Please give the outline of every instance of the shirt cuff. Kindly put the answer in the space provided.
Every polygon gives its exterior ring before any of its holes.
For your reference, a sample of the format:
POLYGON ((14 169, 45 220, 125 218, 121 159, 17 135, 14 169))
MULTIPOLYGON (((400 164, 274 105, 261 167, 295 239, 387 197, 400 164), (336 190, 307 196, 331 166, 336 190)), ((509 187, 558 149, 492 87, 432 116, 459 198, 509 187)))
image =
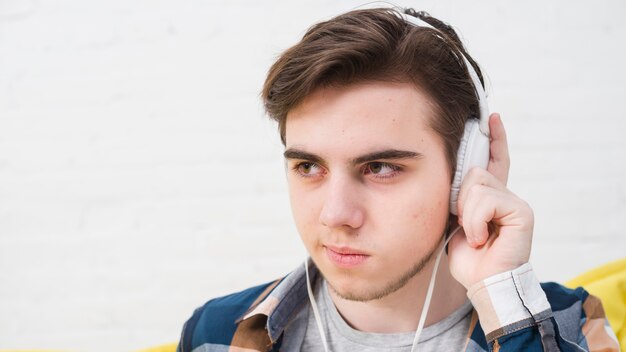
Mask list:
POLYGON ((492 340, 501 336, 533 325, 552 316, 550 305, 530 264, 526 263, 516 269, 491 276, 482 281, 475 284, 470 287, 467 294, 478 314, 480 323, 488 341, 492 340))

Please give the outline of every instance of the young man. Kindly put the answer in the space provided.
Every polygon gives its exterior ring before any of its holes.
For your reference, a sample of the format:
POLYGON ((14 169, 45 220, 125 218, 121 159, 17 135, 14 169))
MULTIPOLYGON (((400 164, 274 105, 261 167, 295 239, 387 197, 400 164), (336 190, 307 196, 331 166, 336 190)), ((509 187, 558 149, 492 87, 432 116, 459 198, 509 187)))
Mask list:
POLYGON ((462 180, 458 200, 450 198, 456 173, 459 147, 468 121, 481 115, 481 73, 450 27, 427 15, 409 10, 404 14, 392 9, 357 10, 313 26, 298 44, 286 51, 271 68, 262 93, 267 111, 278 123, 285 151, 290 197, 296 227, 312 260, 282 279, 210 301, 195 311, 183 329, 178 351, 413 351, 447 351, 528 350, 573 351, 587 350, 618 351, 617 343, 606 322, 600 302, 581 289, 570 290, 555 284, 539 284, 528 262, 534 222, 531 207, 506 188, 509 161, 505 131, 497 113, 490 117, 490 157, 487 169, 473 168, 462 180), (415 16, 426 22, 424 26, 410 24, 406 16, 415 16), (432 301, 427 303, 428 289, 433 288, 432 301), (430 284, 433 271, 437 274, 435 284, 430 284), (443 241, 453 235, 447 247, 443 241), (437 267, 439 253, 444 255, 437 267))

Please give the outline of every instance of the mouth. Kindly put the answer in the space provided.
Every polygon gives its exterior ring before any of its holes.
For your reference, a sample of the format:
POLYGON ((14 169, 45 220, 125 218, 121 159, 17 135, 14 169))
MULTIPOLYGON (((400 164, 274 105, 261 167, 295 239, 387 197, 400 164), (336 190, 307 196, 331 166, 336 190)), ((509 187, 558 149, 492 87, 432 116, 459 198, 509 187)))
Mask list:
POLYGON ((339 267, 344 268, 351 268, 359 265, 365 262, 370 256, 370 255, 365 252, 355 249, 347 247, 324 246, 326 254, 329 260, 339 267))

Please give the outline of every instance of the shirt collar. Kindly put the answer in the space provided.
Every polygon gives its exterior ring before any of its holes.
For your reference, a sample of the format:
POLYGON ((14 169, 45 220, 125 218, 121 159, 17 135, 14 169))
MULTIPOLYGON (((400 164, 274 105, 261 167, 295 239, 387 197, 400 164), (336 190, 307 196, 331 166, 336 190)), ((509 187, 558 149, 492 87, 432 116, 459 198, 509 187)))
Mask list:
MULTIPOLYGON (((261 314, 267 317, 266 328, 271 341, 274 343, 279 339, 282 333, 289 322, 308 302, 307 286, 305 269, 303 264, 289 274, 259 303, 251 308, 239 321, 245 320, 253 316, 261 314)), ((319 273, 319 271, 310 258, 308 261, 310 278, 314 283, 319 273)))

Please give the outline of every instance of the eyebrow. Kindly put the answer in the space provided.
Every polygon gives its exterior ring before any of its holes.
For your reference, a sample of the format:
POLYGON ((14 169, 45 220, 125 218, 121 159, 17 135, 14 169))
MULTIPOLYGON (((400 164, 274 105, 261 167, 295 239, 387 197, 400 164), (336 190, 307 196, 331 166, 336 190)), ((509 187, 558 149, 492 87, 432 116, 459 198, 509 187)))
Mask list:
POLYGON ((386 160, 401 159, 405 159, 414 158, 419 159, 423 157, 421 153, 410 151, 391 149, 386 149, 388 150, 377 151, 363 155, 353 159, 352 164, 359 164, 373 161, 382 159, 386 160))
MULTIPOLYGON (((375 151, 355 158, 350 162, 354 165, 379 160, 412 159, 419 159, 423 158, 423 154, 417 152, 393 149, 385 149, 387 150, 375 151)), ((321 164, 324 164, 324 160, 320 156, 294 148, 288 148, 283 154, 286 159, 297 159, 306 160, 321 164)))

